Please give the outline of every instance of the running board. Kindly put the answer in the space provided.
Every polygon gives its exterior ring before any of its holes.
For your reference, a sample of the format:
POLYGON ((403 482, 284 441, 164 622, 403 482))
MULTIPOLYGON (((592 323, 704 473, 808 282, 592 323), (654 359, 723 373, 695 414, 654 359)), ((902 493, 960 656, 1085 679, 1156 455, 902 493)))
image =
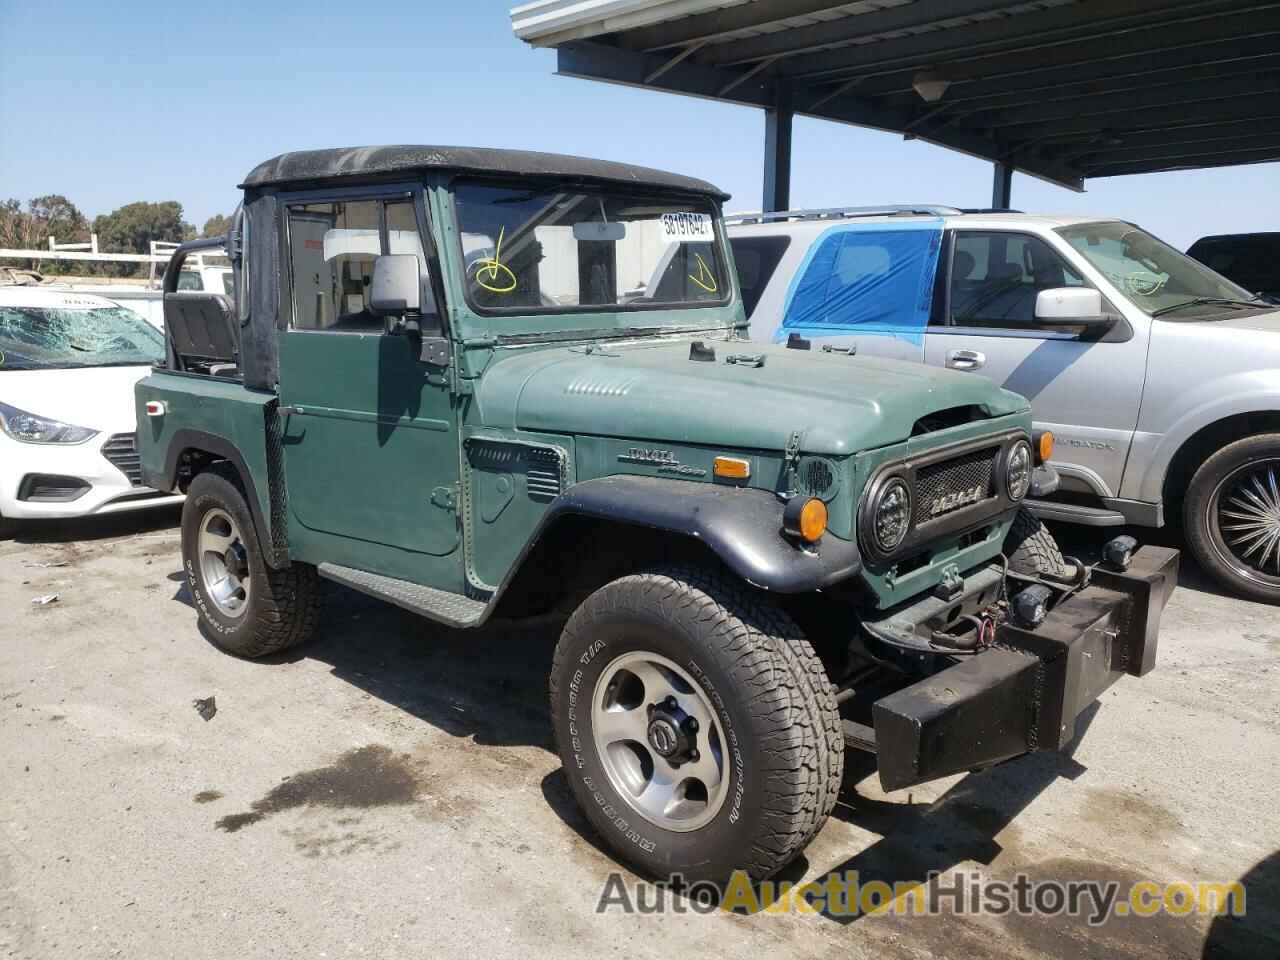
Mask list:
POLYGON ((1099 527, 1124 526, 1127 522, 1125 516, 1117 511, 1046 500, 1029 500, 1025 501, 1025 507, 1034 515, 1043 520, 1050 520, 1099 527))
POLYGON ((489 604, 461 595, 330 563, 321 563, 317 569, 320 576, 368 595, 388 602, 411 612, 454 627, 463 628, 478 626, 484 619, 489 604))

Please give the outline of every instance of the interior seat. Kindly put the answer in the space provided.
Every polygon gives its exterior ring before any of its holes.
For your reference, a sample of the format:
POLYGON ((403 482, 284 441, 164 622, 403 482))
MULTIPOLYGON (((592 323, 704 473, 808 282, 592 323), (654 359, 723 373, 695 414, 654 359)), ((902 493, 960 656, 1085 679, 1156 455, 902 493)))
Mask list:
POLYGON ((229 298, 224 295, 192 291, 178 291, 164 294, 164 312, 166 329, 182 370, 221 376, 239 376, 239 332, 234 319, 234 309, 229 298))

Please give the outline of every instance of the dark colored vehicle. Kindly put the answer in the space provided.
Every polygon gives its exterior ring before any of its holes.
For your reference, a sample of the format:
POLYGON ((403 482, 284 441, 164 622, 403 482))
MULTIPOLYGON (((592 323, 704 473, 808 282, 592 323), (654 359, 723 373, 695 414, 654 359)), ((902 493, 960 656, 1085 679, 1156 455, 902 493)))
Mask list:
POLYGON ((562 611, 567 618, 550 671, 551 721, 570 787, 589 819, 619 856, 650 875, 722 880, 737 868, 762 878, 789 862, 819 830, 836 802, 847 747, 876 753, 884 786, 898 788, 1067 743, 1080 713, 1117 679, 1153 668, 1160 615, 1176 578, 1177 552, 1113 542, 1104 564, 1089 568, 1064 560, 1049 533, 1019 507, 1035 489, 1052 487, 1048 437, 1034 434, 1025 398, 951 371, 750 341, 720 210, 725 195, 706 182, 634 166, 525 152, 405 146, 286 153, 251 170, 231 236, 182 245, 165 272, 166 362, 137 387, 141 468, 151 486, 187 491, 182 527, 184 565, 203 632, 228 653, 259 658, 304 641, 319 627, 322 577, 457 628, 562 611), (234 296, 177 289, 186 255, 224 243, 233 256, 234 296))
POLYGON ((1207 236, 1196 241, 1186 252, 1190 256, 1249 291, 1264 296, 1276 303, 1280 303, 1280 231, 1245 234, 1207 236))

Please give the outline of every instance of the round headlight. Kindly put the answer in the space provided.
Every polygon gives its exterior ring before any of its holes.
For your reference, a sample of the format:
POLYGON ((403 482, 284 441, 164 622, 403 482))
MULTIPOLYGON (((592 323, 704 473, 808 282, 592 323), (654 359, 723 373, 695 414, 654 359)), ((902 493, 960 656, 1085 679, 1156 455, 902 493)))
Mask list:
POLYGON ((901 546, 906 537, 910 527, 911 509, 911 495, 907 483, 899 477, 894 477, 884 484, 878 493, 873 513, 873 534, 876 546, 883 553, 891 553, 901 546))
POLYGON ((1025 441, 1017 441, 1011 449, 1006 462, 1006 489, 1011 500, 1020 501, 1027 495, 1032 481, 1032 450, 1030 444, 1025 441))

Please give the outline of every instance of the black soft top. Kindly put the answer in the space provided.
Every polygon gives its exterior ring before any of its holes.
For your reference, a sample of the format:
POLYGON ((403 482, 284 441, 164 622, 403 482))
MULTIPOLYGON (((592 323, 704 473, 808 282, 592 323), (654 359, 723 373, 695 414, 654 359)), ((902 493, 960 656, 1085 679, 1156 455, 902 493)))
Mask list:
POLYGON ((487 148, 417 145, 389 145, 339 148, 288 152, 261 163, 252 170, 241 184, 242 188, 448 169, 493 174, 558 177, 651 186, 709 195, 725 200, 729 196, 707 181, 640 166, 560 154, 487 148))

